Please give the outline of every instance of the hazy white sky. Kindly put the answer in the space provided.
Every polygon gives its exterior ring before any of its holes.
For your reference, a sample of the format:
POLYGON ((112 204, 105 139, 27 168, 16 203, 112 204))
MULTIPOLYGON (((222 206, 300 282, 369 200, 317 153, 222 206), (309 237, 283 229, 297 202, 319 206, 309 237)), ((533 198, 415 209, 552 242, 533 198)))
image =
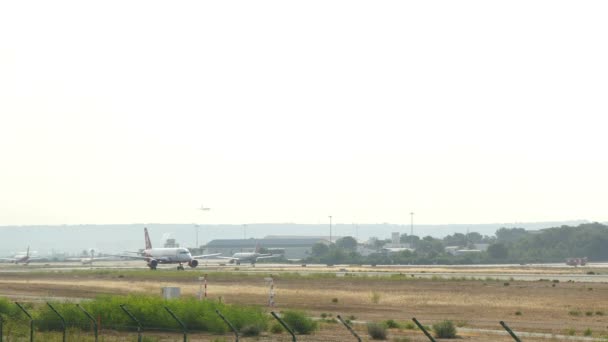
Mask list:
POLYGON ((608 112, 608 3, 604 1, 190 1, 77 1, 0 2, 0 225, 27 224, 169 222, 226 223, 277 222, 318 223, 332 215, 335 222, 409 222, 411 210, 417 223, 479 223, 575 219, 608 220, 606 205, 608 162, 605 124, 608 112), (202 204, 212 209, 207 213, 196 209, 202 204))

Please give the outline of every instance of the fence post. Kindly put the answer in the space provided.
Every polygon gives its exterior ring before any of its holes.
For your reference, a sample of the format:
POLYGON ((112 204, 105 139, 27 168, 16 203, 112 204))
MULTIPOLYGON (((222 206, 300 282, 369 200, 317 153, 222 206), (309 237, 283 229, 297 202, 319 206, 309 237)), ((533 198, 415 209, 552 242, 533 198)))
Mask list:
POLYGON ((32 317, 25 309, 22 305, 17 302, 14 303, 29 317, 30 321, 30 342, 33 342, 34 340, 34 321, 32 317))
POLYGON ((1 314, 0 316, 0 342, 4 341, 3 340, 3 320, 1 314))
POLYGON ((62 341, 65 342, 66 340, 66 325, 65 320, 53 306, 48 302, 47 303, 47 304, 51 309, 60 319, 62 323, 63 333, 63 337, 62 341))
POLYGON ((290 333, 292 337, 292 341, 297 342, 296 337, 294 333, 290 327, 273 311, 271 311, 271 315, 290 333))
POLYGON ((141 324, 127 309, 125 304, 121 304, 120 307, 138 326, 137 328, 138 336, 138 342, 142 342, 142 334, 141 334, 143 329, 141 324))
MULTIPOLYGON (((75 305, 91 320, 92 324, 93 322, 94 332, 95 342, 99 341, 98 340, 98 328, 97 323, 93 316, 91 315, 83 308, 78 304, 75 305)), ((1 340, 0 342, 2 342, 1 340)))
POLYGON ((238 332, 235 328, 231 323, 231 322, 226 319, 221 313, 220 311, 216 309, 215 311, 219 316, 219 317, 223 319, 224 321, 230 328, 234 333, 235 335, 235 342, 237 342, 239 341, 239 337, 238 332))
POLYGON ((164 306, 164 307, 169 314, 176 320, 181 327, 183 332, 183 342, 187 342, 187 329, 185 325, 167 306, 164 306))
POLYGON ((522 341, 515 335, 515 334, 506 324, 504 321, 501 321, 499 322, 502 326, 511 336, 515 341, 520 342, 522 341))
POLYGON ((342 319, 340 315, 338 315, 336 316, 341 323, 354 335, 356 339, 360 342, 362 341, 358 334, 342 319))
POLYGON ((412 319, 414 322, 422 331, 427 337, 430 341, 435 342, 436 342, 434 339, 424 327, 416 318, 412 318, 412 319))

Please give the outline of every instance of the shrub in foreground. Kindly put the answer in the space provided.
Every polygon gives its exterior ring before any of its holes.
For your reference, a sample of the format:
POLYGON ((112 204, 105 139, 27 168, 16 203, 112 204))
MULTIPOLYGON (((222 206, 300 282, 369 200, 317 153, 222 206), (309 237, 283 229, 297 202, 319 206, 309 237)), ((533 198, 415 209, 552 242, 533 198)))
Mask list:
POLYGON ((441 322, 440 322, 432 326, 436 337, 441 338, 455 338, 456 336, 456 328, 452 321, 446 320, 441 322))
MULTIPOLYGON (((158 296, 130 295, 132 296, 101 296, 91 301, 80 303, 83 307, 95 317, 99 317, 102 324, 109 327, 124 327, 133 325, 130 319, 120 308, 120 304, 125 304, 129 311, 136 317, 141 320, 143 325, 163 329, 177 329, 177 324, 164 309, 165 305, 182 320, 190 330, 205 331, 221 334, 227 332, 227 326, 215 312, 217 308, 227 319, 231 321, 237 330, 241 330, 247 327, 253 326, 260 331, 265 331, 268 326, 268 317, 261 308, 246 306, 225 304, 212 301, 199 301, 193 298, 183 298, 167 301, 158 296)), ((59 330, 61 325, 55 313, 45 305, 37 308, 33 313, 39 330, 59 330)), ((79 326, 86 326, 90 324, 87 317, 72 303, 54 303, 53 305, 67 321, 79 326)))
POLYGON ((282 313, 282 318, 285 323, 295 332, 299 334, 310 334, 317 329, 317 322, 314 321, 303 312, 295 310, 287 310, 282 313))
POLYGON ((376 323, 368 323, 367 326, 368 333, 372 339, 377 340, 385 340, 387 336, 387 329, 385 325, 376 323))

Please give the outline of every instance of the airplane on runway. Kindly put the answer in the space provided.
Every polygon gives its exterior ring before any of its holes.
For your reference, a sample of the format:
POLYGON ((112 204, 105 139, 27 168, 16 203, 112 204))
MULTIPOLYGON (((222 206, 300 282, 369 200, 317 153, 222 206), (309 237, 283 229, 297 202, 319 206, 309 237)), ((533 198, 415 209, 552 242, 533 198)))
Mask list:
POLYGON ((214 257, 219 255, 222 253, 192 256, 188 249, 184 248, 153 248, 149 236, 147 228, 144 228, 145 236, 145 249, 141 252, 130 252, 139 254, 139 256, 127 255, 122 255, 120 256, 125 257, 146 260, 148 267, 152 270, 156 270, 158 264, 179 264, 177 267, 178 270, 184 270, 184 263, 193 268, 198 267, 198 261, 195 259, 200 259, 214 257))
POLYGON ((34 257, 30 256, 29 245, 25 254, 19 253, 13 257, 11 258, 0 258, 0 260, 7 261, 16 264, 22 263, 27 266, 31 261, 42 259, 38 257, 34 257))
POLYGON ((219 256, 216 258, 225 259, 230 259, 229 263, 234 263, 239 266, 241 262, 250 262, 253 266, 260 259, 273 258, 281 256, 279 254, 275 255, 271 253, 265 254, 261 254, 259 244, 257 244, 254 252, 240 252, 234 253, 232 257, 225 257, 219 256))
POLYGON ((78 261, 82 263, 84 265, 92 265, 94 261, 105 260, 113 258, 114 257, 95 257, 95 251, 94 249, 90 249, 89 254, 90 252, 90 257, 72 258, 68 258, 65 260, 70 261, 78 261))

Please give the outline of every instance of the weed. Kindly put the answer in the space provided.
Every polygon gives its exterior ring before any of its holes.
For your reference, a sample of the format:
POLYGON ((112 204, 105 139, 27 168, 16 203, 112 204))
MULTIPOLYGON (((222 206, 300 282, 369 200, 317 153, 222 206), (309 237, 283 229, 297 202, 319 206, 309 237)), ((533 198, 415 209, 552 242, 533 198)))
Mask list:
POLYGON ((250 337, 251 336, 259 336, 262 330, 259 326, 255 325, 246 325, 240 329, 242 336, 250 337))
POLYGON ((412 322, 406 322, 403 326, 404 329, 410 330, 414 330, 416 327, 416 325, 412 322))
POLYGON ((379 292, 374 292, 376 291, 372 292, 370 299, 373 304, 378 304, 380 301, 381 296, 379 292))
POLYGON ((589 328, 587 328, 583 333, 584 336, 592 336, 592 330, 589 328))
POLYGON ((287 310, 282 313, 282 318, 289 327, 297 333, 302 334, 310 334, 318 329, 317 323, 307 316, 304 312, 295 310, 287 310))
POLYGON ((368 323, 367 326, 368 333, 372 339, 377 340, 385 340, 387 336, 387 329, 385 325, 376 323, 368 323))
POLYGON ((443 321, 433 325, 433 330, 435 334, 436 337, 441 338, 455 338, 456 336, 456 328, 453 323, 452 321, 446 320, 444 321, 443 321))
POLYGON ((456 321, 456 323, 455 323, 457 327, 464 327, 468 325, 468 322, 466 321, 456 321))
POLYGON ((395 342, 411 342, 411 339, 407 337, 395 337, 390 341, 395 342))
POLYGON ((385 326, 390 329, 396 329, 400 328, 400 326, 395 320, 391 319, 384 321, 385 326))
POLYGON ((279 334, 283 332, 284 330, 283 326, 277 322, 273 324, 270 329, 271 333, 275 334, 279 334))

